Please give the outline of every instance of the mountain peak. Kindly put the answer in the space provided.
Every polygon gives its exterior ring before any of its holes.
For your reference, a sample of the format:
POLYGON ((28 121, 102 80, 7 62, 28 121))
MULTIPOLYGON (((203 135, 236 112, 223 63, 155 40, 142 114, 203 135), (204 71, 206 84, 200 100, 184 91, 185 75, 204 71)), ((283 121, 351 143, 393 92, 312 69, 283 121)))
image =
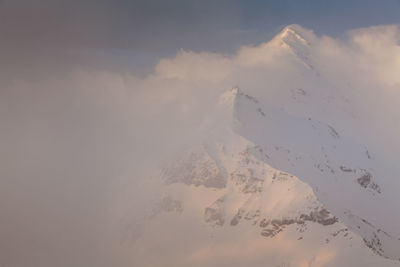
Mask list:
POLYGON ((310 30, 306 29, 299 25, 295 24, 292 24, 287 26, 278 34, 276 36, 273 40, 274 43, 279 46, 290 51, 292 53, 309 69, 314 69, 310 61, 309 56, 311 52, 313 44, 316 42, 317 38, 314 33, 310 30))
POLYGON ((298 24, 291 24, 286 26, 282 29, 281 33, 288 31, 292 31, 300 33, 306 30, 306 29, 301 26, 298 24))
POLYGON ((220 96, 219 103, 221 105, 232 105, 236 97, 236 96, 241 94, 241 91, 239 87, 237 86, 233 86, 232 88, 226 91, 220 96))
POLYGON ((290 46, 296 46, 300 45, 304 46, 308 46, 312 43, 315 38, 315 37, 314 33, 310 30, 308 30, 299 25, 295 24, 291 24, 283 28, 283 30, 278 34, 276 38, 290 46))

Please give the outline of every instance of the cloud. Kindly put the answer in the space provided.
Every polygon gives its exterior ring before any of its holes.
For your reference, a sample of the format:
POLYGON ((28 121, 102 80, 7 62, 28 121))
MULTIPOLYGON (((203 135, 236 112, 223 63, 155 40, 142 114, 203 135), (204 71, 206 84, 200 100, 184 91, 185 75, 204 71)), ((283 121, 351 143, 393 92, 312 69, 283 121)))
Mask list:
POLYGON ((212 131, 214 108, 220 94, 235 85, 260 98, 269 98, 272 105, 287 97, 285 89, 309 85, 310 67, 319 70, 318 75, 329 81, 344 96, 348 96, 353 104, 352 109, 371 125, 366 138, 382 138, 382 142, 388 150, 380 152, 393 160, 400 150, 398 139, 400 132, 399 122, 400 106, 400 31, 398 26, 391 25, 352 30, 343 40, 324 36, 318 36, 297 26, 309 45, 293 48, 279 36, 269 42, 240 48, 235 54, 201 53, 182 50, 173 57, 160 60, 152 73, 143 78, 123 72, 94 68, 72 62, 68 69, 53 69, 51 65, 40 66, 39 75, 28 75, 17 66, 13 70, 13 78, 0 85, 0 120, 3 126, 0 135, 1 158, 0 165, 0 212, 2 216, 0 250, 0 264, 7 266, 24 266, 36 264, 42 266, 130 266, 130 247, 122 246, 120 242, 125 231, 121 218, 131 219, 145 211, 158 189, 148 180, 152 171, 183 148, 199 142, 212 131))

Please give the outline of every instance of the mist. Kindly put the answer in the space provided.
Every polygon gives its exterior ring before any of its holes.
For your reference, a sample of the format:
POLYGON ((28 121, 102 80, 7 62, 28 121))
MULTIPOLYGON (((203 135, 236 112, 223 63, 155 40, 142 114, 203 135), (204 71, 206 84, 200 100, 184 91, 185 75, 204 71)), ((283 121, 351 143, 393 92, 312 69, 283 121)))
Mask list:
MULTIPOLYGON (((277 102, 282 96, 280 87, 307 83, 297 62, 281 51, 274 41, 268 39, 261 43, 247 44, 228 52, 178 50, 176 54, 158 60, 144 73, 135 72, 130 64, 104 67, 107 62, 97 65, 80 57, 86 51, 79 48, 80 54, 57 49, 19 57, 14 61, 13 56, 35 44, 26 44, 13 52, 1 67, 3 77, 0 83, 0 178, 0 265, 5 266, 132 266, 141 260, 133 259, 134 241, 125 241, 130 234, 130 223, 146 214, 160 194, 161 186, 152 176, 164 162, 183 150, 201 142, 215 130, 215 106, 221 94, 235 85, 261 99, 273 98, 277 102)), ((374 145, 373 149, 393 165, 400 151, 398 139, 400 132, 399 120, 400 112, 400 30, 398 25, 383 25, 351 30, 338 37, 314 33, 310 30, 303 31, 312 41, 311 60, 322 76, 351 101, 353 110, 369 130, 362 138, 374 145)), ((89 46, 101 38, 95 36, 85 44, 89 46)), ((35 46, 47 42, 41 39, 35 46)), ((83 36, 72 36, 77 41, 83 36)))

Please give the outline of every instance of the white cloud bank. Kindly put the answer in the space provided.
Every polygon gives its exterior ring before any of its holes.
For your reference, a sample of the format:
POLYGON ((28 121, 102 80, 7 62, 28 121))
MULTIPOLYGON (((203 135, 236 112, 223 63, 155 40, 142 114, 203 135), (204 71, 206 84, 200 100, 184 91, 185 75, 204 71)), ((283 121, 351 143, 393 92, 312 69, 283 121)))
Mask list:
POLYGON ((285 88, 296 88, 309 86, 309 76, 316 73, 352 104, 351 112, 367 125, 369 130, 362 139, 376 140, 374 149, 391 164, 395 163, 400 152, 400 48, 400 27, 395 25, 374 27, 350 31, 341 39, 315 35, 310 31, 294 25, 270 41, 256 46, 243 47, 233 55, 179 51, 174 58, 160 60, 152 74, 144 78, 80 67, 66 73, 46 75, 46 68, 39 77, 20 76, 12 82, 2 84, 0 88, 0 119, 1 123, 0 142, 0 215, 0 266, 14 266, 130 266, 132 248, 121 244, 124 227, 123 218, 133 218, 148 206, 142 201, 158 191, 145 183, 150 171, 156 169, 161 161, 188 145, 198 142, 207 134, 212 123, 213 108, 220 94, 236 84, 250 94, 263 99, 268 99, 277 106, 287 95, 285 88), (295 40, 293 29, 301 36, 302 41, 295 40))

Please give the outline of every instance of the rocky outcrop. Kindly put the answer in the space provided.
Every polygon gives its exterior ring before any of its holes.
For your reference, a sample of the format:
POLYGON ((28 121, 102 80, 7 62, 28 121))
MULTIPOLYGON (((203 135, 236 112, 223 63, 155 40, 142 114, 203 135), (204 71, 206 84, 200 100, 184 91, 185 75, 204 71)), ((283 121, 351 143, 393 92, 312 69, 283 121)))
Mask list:
POLYGON ((150 217, 154 217, 161 213, 162 212, 173 212, 182 213, 183 211, 183 206, 181 202, 181 201, 174 199, 170 196, 165 196, 167 197, 162 198, 162 200, 157 203, 153 209, 151 214, 150 217))
POLYGON ((225 222, 225 216, 223 208, 224 198, 221 198, 216 201, 209 207, 206 207, 204 213, 204 218, 205 222, 213 226, 223 226, 225 222))
POLYGON ((373 178, 371 173, 367 172, 365 174, 360 177, 356 180, 358 184, 362 187, 366 189, 369 189, 375 192, 380 193, 381 193, 381 190, 378 184, 377 184, 371 179, 373 178))
POLYGON ((192 153, 187 157, 180 161, 179 161, 164 169, 163 174, 163 178, 166 184, 182 183, 187 185, 202 186, 209 188, 215 188, 220 189, 225 187, 227 182, 225 176, 216 163, 206 152, 199 152, 195 153, 192 153))
POLYGON ((338 222, 338 219, 330 214, 325 208, 314 208, 316 209, 308 214, 302 214, 296 218, 292 218, 274 219, 270 221, 265 219, 261 220, 259 225, 262 229, 261 234, 266 237, 273 237, 284 230, 286 226, 294 224, 304 226, 298 229, 300 233, 305 226, 306 222, 311 222, 320 224, 326 226, 334 224, 338 222))

